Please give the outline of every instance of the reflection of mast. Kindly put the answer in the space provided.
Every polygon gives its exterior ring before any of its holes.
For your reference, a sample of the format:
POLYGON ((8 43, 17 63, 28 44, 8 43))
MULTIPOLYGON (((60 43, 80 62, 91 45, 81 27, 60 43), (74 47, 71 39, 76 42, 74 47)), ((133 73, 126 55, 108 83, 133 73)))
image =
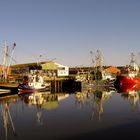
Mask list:
POLYGON ((37 114, 37 121, 39 125, 43 125, 43 118, 42 114, 43 116, 41 109, 40 111, 41 107, 37 112, 36 116, 37 114))
POLYGON ((6 140, 7 140, 7 135, 8 137, 7 133, 8 135, 8 131, 9 121, 10 121, 14 135, 16 135, 15 129, 12 119, 9 109, 9 107, 8 103, 5 103, 3 109, 3 119, 4 123, 5 135, 6 140))
POLYGON ((5 139, 7 140, 8 126, 9 122, 8 118, 8 114, 5 108, 3 111, 3 119, 5 132, 5 139))
MULTIPOLYGON (((95 107, 93 111, 94 111, 94 114, 97 115, 98 119, 100 120, 102 112, 103 113, 103 94, 102 91, 98 91, 97 93, 94 94, 94 100, 96 104, 96 107, 94 106, 95 107), (94 111, 95 110, 95 111, 94 111)), ((92 116, 93 117, 93 116, 92 116)))
POLYGON ((101 91, 97 90, 96 92, 95 90, 94 97, 94 102, 95 104, 91 107, 93 107, 93 111, 92 114, 91 119, 93 119, 93 116, 96 115, 100 121, 101 117, 101 113, 102 115, 104 110, 103 109, 103 103, 111 97, 112 93, 113 92, 109 92, 101 91))
POLYGON ((89 104, 91 107, 92 112, 91 113, 91 120, 93 120, 94 116, 97 118, 99 119, 97 120, 101 120, 101 116, 103 113, 103 103, 107 100, 112 96, 112 91, 106 91, 96 90, 95 92, 91 93, 91 91, 81 92, 77 92, 75 96, 76 102, 75 101, 76 105, 77 105, 81 108, 85 107, 83 106, 89 104))

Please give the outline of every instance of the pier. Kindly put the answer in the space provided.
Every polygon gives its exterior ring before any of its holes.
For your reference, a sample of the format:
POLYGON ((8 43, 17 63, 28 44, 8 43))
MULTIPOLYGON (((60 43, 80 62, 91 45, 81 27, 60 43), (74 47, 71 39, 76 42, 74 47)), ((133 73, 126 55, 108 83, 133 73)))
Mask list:
POLYGON ((51 93, 55 93, 66 92, 70 92, 81 91, 82 85, 83 84, 79 81, 75 81, 74 79, 65 79, 61 80, 63 79, 59 80, 61 79, 57 79, 55 80, 50 80, 48 81, 52 84, 50 84, 50 89, 51 93))

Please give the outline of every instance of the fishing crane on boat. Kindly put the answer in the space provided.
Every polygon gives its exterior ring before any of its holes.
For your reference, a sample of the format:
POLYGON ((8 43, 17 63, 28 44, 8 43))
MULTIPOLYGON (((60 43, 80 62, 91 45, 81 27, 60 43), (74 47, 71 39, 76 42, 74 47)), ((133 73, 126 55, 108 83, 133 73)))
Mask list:
POLYGON ((98 74, 100 71, 102 75, 102 71, 103 59, 102 53, 99 49, 96 51, 95 58, 93 58, 93 53, 91 50, 90 53, 92 57, 92 64, 94 68, 95 80, 96 80, 100 79, 98 74))
POLYGON ((8 47, 6 42, 5 41, 3 53, 2 66, 2 77, 5 79, 7 79, 8 73, 9 75, 9 70, 11 63, 13 59, 13 56, 16 45, 16 43, 13 43, 13 45, 11 49, 10 50, 9 45, 8 47))
POLYGON ((103 60, 102 52, 99 50, 96 51, 95 60, 96 68, 100 68, 100 70, 102 70, 103 60))

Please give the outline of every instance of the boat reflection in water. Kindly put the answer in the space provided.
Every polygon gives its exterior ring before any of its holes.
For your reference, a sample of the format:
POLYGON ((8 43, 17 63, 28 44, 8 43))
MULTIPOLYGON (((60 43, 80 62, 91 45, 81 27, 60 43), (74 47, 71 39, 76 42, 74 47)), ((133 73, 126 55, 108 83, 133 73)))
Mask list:
POLYGON ((68 97, 70 95, 65 93, 61 93, 57 94, 59 93, 52 94, 49 92, 34 92, 36 93, 32 93, 28 94, 30 93, 20 95, 21 100, 23 101, 30 106, 32 106, 32 105, 37 107, 37 114, 36 112, 37 120, 38 124, 43 125, 43 113, 42 115, 43 111, 42 111, 43 109, 50 110, 55 109, 59 106, 59 102, 64 99, 68 97))
POLYGON ((131 90, 133 91, 127 91, 129 92, 122 93, 122 97, 123 97, 128 100, 131 106, 131 111, 135 111, 137 108, 138 107, 139 112, 140 110, 140 100, 138 99, 140 99, 139 95, 140 97, 139 92, 140 91, 131 90))
POLYGON ((103 106, 104 103, 110 99, 115 92, 114 90, 109 90, 111 89, 106 90, 106 89, 104 90, 96 89, 94 90, 87 90, 84 92, 77 92, 75 96, 76 98, 76 105, 80 107, 80 108, 84 108, 83 107, 88 105, 90 106, 92 111, 91 112, 91 120, 95 119, 94 118, 94 117, 98 119, 99 120, 101 120, 101 115, 102 115, 104 111, 103 106))
POLYGON ((129 85, 124 85, 120 86, 117 90, 119 94, 120 93, 123 98, 128 100, 131 106, 131 110, 133 111, 137 108, 135 107, 138 107, 140 111, 140 86, 139 86, 136 84, 127 84, 129 85))

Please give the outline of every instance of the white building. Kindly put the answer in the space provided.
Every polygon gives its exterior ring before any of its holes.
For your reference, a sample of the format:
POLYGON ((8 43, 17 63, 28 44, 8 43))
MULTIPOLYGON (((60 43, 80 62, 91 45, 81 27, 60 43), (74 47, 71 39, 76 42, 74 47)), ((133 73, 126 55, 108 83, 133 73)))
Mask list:
POLYGON ((69 74, 69 67, 56 63, 55 63, 57 66, 58 67, 57 72, 57 76, 68 76, 69 74))
POLYGON ((69 67, 65 66, 55 62, 51 61, 50 61, 48 62, 47 62, 43 64, 42 65, 42 69, 48 72, 48 74, 49 72, 51 76, 59 76, 57 77, 65 76, 69 76, 69 67))

